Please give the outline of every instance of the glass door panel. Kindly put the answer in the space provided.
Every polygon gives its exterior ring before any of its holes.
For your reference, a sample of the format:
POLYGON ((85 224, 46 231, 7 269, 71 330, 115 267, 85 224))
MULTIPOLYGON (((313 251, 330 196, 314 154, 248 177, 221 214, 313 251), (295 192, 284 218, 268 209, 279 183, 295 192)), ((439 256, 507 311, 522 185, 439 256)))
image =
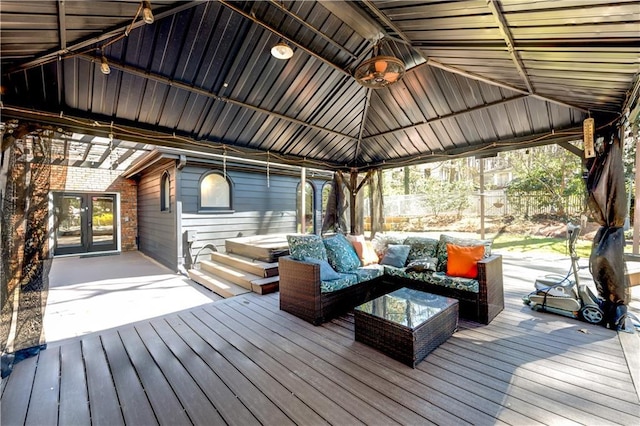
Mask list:
POLYGON ((92 214, 91 219, 91 251, 99 250, 115 249, 115 219, 114 214, 115 200, 113 195, 106 195, 102 196, 91 196, 91 210, 92 214))
POLYGON ((83 196, 79 195, 70 195, 62 194, 54 201, 57 227, 56 232, 56 254, 62 254, 70 252, 75 252, 84 250, 85 242, 85 229, 83 217, 86 207, 83 196))

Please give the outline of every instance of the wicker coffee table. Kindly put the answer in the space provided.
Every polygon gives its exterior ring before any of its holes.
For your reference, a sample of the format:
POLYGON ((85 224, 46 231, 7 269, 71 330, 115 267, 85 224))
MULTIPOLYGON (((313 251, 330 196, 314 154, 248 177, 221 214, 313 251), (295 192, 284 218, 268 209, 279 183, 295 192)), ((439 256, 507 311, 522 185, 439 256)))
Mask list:
POLYGON ((432 351, 449 338, 457 328, 458 320, 458 300, 406 288, 402 288, 395 291, 367 302, 355 308, 354 312, 355 322, 355 340, 376 348, 389 356, 414 368, 421 361, 432 351))

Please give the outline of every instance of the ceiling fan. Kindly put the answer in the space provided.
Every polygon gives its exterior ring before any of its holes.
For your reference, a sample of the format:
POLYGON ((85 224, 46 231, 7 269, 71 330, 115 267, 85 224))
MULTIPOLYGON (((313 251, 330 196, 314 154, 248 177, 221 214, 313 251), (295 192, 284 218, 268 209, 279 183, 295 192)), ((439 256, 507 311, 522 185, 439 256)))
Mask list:
POLYGON ((374 47, 374 57, 363 62, 355 69, 354 76, 357 82, 363 86, 376 89, 386 87, 400 80, 405 75, 405 65, 401 59, 391 56, 378 55, 378 43, 374 47))

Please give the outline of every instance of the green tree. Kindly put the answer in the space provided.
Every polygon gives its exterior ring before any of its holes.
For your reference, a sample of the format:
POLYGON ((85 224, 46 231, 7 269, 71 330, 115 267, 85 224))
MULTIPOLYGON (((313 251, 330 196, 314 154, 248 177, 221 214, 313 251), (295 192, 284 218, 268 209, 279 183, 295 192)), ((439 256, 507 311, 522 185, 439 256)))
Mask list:
MULTIPOLYGON (((580 157, 555 144, 545 146, 503 153, 513 167, 514 179, 508 186, 506 192, 511 202, 516 202, 515 198, 524 194, 538 194, 542 203, 554 207, 559 215, 564 216, 566 197, 570 195, 585 194, 585 188, 582 176, 582 161, 580 157)), ((522 213, 527 214, 526 210, 522 213)))

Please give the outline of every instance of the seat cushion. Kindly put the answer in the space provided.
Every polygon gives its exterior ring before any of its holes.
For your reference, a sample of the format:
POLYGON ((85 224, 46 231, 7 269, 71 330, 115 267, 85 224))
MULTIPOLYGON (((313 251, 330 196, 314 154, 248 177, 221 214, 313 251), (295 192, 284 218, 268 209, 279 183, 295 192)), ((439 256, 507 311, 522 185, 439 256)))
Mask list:
POLYGON ((338 272, 344 273, 352 271, 361 266, 360 258, 358 256, 352 244, 348 241, 344 235, 340 234, 338 234, 323 239, 326 250, 328 260, 332 267, 338 272))
POLYGON ((359 283, 357 275, 353 274, 345 273, 340 273, 340 278, 333 280, 321 281, 320 285, 320 289, 321 293, 328 293, 343 289, 359 283))
POLYGON ((326 248, 321 237, 314 234, 298 234, 294 235, 287 235, 287 239, 289 247, 291 258, 297 260, 304 260, 305 257, 309 257, 324 260, 328 260, 326 248))
POLYGON ((358 282, 362 282, 371 280, 378 277, 382 276, 384 272, 384 266, 375 264, 374 265, 370 265, 357 268, 349 273, 358 276, 358 282))

